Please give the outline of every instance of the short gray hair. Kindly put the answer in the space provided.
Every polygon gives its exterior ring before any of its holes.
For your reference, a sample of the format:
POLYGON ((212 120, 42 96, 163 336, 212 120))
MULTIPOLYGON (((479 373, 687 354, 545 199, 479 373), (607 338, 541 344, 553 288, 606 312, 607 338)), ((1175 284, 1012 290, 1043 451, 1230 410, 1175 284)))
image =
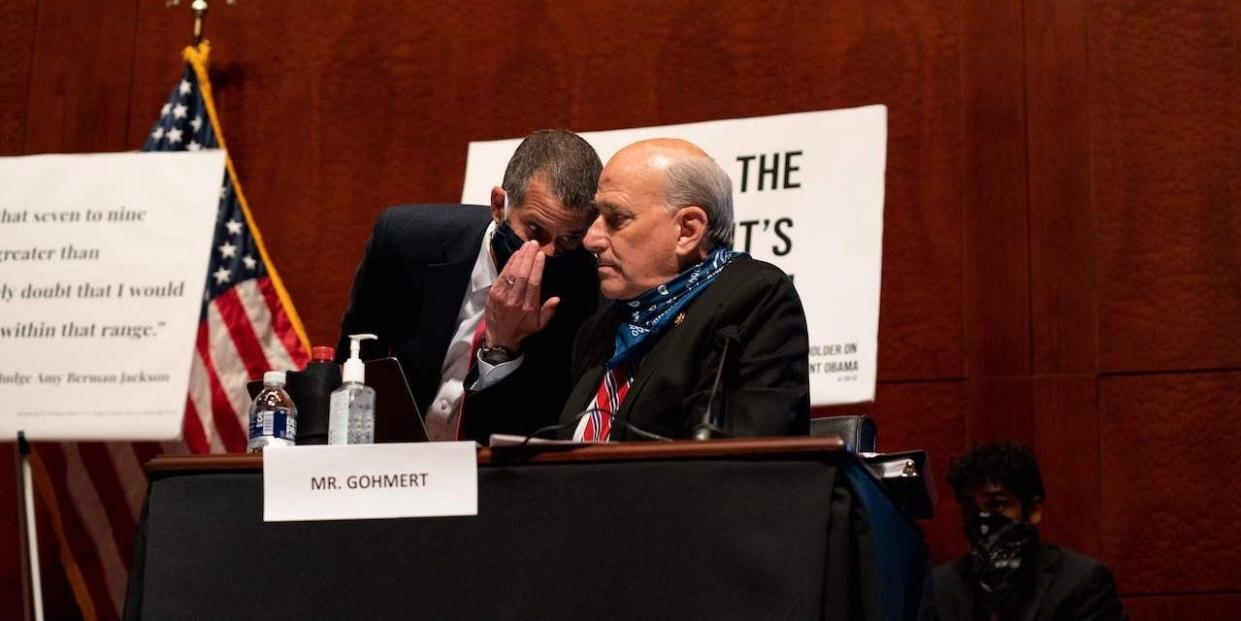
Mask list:
POLYGON ((523 205, 528 182, 537 174, 544 173, 553 196, 563 202, 568 209, 578 212, 587 212, 593 208, 593 200, 602 167, 600 159, 594 149, 581 137, 567 130, 537 130, 525 138, 515 151, 506 168, 502 186, 513 208, 523 205))
POLYGON ((732 249, 734 232, 732 192, 732 183, 727 173, 713 160, 708 157, 689 157, 672 162, 666 170, 665 198, 670 207, 677 208, 688 205, 700 206, 706 213, 708 220, 707 238, 709 251, 722 246, 732 249))

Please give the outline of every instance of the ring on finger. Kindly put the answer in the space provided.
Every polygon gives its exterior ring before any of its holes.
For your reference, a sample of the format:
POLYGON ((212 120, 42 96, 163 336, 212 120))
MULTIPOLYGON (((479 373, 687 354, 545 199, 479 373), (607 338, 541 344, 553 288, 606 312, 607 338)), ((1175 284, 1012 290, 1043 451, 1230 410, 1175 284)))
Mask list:
POLYGON ((504 279, 505 283, 510 287, 514 287, 516 283, 516 279, 510 276, 506 276, 504 279))

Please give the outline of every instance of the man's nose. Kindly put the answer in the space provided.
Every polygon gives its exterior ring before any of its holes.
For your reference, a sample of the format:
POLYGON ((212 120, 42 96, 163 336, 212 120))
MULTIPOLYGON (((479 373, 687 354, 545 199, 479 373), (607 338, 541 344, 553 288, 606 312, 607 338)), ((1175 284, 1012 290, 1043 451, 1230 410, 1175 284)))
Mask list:
POLYGON ((555 256, 558 252, 556 245, 554 240, 540 245, 540 251, 548 257, 555 256))
POLYGON ((598 254, 607 248, 607 238, 604 231, 602 216, 598 216, 592 223, 583 239, 583 245, 588 251, 598 254))

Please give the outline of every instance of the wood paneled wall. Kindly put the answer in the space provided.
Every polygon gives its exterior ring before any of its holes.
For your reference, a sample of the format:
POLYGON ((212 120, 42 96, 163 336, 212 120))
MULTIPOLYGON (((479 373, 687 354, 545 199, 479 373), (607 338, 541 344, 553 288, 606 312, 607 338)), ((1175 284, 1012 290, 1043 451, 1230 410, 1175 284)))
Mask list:
MULTIPOLYGON (((886 103, 890 118, 878 394, 874 404, 822 411, 867 411, 880 421, 882 448, 929 447, 938 473, 973 440, 1011 438, 1034 444, 1050 491, 1044 537, 1098 556, 1113 567, 1134 618, 1160 618, 1172 611, 1193 610, 1198 618, 1222 618, 1241 603, 1241 548, 1231 530, 1241 519, 1241 498, 1229 472, 1241 438, 1241 70, 1241 4, 1228 0, 981 0, 789 2, 674 0, 635 3, 538 1, 281 3, 240 0, 235 7, 216 1, 206 27, 214 48, 212 78, 228 144, 273 257, 316 343, 331 343, 373 216, 390 203, 457 200, 469 140, 514 137, 546 125, 597 130, 886 103)), ((0 154, 125 150, 139 147, 180 68, 179 54, 189 35, 188 9, 156 0, 10 0, 0 4, 0 154)), ((935 561, 963 552, 957 510, 941 477, 939 518, 926 525, 935 561)), ((0 462, 0 498, 10 499, 8 449, 0 462)), ((7 519, 0 519, 0 553, 16 546, 7 519)), ((0 586, 17 584, 8 553, 0 586)))

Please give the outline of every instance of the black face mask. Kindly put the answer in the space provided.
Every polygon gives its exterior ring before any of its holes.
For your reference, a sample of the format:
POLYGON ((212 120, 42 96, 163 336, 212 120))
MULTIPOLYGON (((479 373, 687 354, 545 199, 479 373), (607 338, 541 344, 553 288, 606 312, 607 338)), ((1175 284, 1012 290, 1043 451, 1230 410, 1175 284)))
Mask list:
POLYGON ((518 251, 525 242, 514 231, 506 220, 500 223, 496 228, 491 239, 490 245, 495 258, 497 271, 502 271, 510 258, 518 251))
MULTIPOLYGON (((564 298, 566 294, 579 298, 595 294, 589 290, 596 272, 596 264, 590 253, 583 248, 579 248, 552 256, 545 257, 540 296, 542 302, 557 295, 564 298)), ((509 260, 525 243, 505 220, 497 226, 491 240, 491 248, 495 258, 497 271, 502 271, 509 260)))
POLYGON ((999 610, 1013 604, 1019 596, 1026 577, 1033 571, 1033 556, 1037 549, 1039 540, 1037 528, 1029 523, 1016 521, 998 513, 978 512, 966 519, 966 535, 971 543, 970 560, 973 574, 978 583, 980 595, 987 607, 993 610, 999 610))

